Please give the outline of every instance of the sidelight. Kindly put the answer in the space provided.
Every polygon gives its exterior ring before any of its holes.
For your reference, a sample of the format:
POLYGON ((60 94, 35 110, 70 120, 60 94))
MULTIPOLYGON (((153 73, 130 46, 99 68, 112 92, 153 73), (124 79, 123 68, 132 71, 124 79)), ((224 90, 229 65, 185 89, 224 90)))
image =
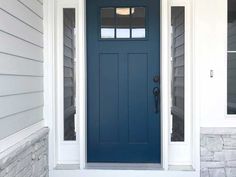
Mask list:
POLYGON ((228 49, 227 56, 228 54, 227 65, 227 110, 228 114, 236 114, 236 0, 228 0, 228 49))

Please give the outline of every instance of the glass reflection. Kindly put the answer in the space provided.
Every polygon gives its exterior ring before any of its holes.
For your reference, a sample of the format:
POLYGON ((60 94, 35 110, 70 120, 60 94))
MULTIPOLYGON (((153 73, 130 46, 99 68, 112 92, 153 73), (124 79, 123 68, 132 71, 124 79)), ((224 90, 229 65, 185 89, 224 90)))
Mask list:
POLYGON ((228 48, 227 75, 227 110, 228 114, 236 114, 236 0, 228 0, 228 48))
POLYGON ((145 38, 146 34, 145 35, 146 31, 145 33, 145 28, 139 28, 137 29, 132 29, 132 38, 145 38))
POLYGON ((117 26, 116 33, 116 38, 130 38, 130 8, 116 8, 116 28, 117 26))
POLYGON ((146 37, 145 16, 145 8, 143 7, 117 7, 119 8, 111 7, 107 7, 105 8, 101 8, 101 33, 100 37, 103 39, 113 39, 117 38, 120 39, 125 38, 123 39, 134 38, 144 38, 146 37))
POLYGON ((227 79, 228 89, 227 93, 228 101, 228 114, 236 114, 236 53, 228 53, 228 60, 227 75, 227 79))
POLYGON ((113 38, 115 37, 114 33, 115 35, 115 31, 114 28, 101 28, 101 38, 113 38))
POLYGON ((185 137, 185 96, 184 92, 185 88, 185 72, 184 68, 185 58, 185 52, 184 50, 185 42, 184 38, 185 34, 184 27, 185 21, 184 7, 172 7, 171 10, 171 24, 173 31, 172 38, 172 42, 171 46, 172 50, 172 57, 171 64, 172 68, 171 83, 171 94, 172 104, 171 108, 172 122, 172 126, 171 141, 174 142, 180 142, 184 141, 185 137), (184 26, 183 27, 183 28, 179 28, 180 25, 184 26))
POLYGON ((145 30, 145 8, 143 7, 135 7, 130 10, 134 13, 132 13, 132 20, 131 24, 132 32, 132 38, 145 38, 146 33, 145 30))
POLYGON ((101 38, 115 38, 115 19, 114 8, 102 8, 101 11, 101 38))
POLYGON ((64 140, 67 141, 72 141, 76 140, 76 127, 75 129, 76 118, 75 113, 76 115, 76 107, 75 102, 76 92, 75 88, 76 84, 75 65, 74 60, 75 62, 75 53, 76 49, 75 42, 75 38, 76 34, 75 29, 75 9, 64 9, 63 12, 64 30, 63 35, 64 39, 63 43, 64 51, 63 55, 64 67, 63 65, 64 71, 64 140))
POLYGON ((228 51, 236 51, 236 0, 228 0, 228 51))

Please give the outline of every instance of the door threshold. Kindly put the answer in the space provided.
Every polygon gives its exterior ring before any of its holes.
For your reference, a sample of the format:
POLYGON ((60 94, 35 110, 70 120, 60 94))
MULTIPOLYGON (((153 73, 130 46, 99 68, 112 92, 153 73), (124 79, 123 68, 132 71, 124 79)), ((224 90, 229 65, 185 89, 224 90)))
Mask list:
POLYGON ((91 169, 112 170, 163 170, 161 164, 151 163, 87 163, 86 165, 86 169, 91 169))

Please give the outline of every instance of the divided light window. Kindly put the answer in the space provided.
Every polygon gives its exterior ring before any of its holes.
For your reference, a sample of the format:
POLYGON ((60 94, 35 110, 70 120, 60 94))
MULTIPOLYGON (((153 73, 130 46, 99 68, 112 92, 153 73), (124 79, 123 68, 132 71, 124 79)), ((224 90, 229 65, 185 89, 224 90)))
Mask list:
POLYGON ((228 0, 228 47, 227 58, 228 56, 227 63, 227 106, 227 110, 228 114, 236 114, 236 0, 228 0))
POLYGON ((143 7, 108 7, 104 8, 101 8, 101 12, 100 37, 102 39, 135 39, 146 38, 145 14, 146 9, 143 7))

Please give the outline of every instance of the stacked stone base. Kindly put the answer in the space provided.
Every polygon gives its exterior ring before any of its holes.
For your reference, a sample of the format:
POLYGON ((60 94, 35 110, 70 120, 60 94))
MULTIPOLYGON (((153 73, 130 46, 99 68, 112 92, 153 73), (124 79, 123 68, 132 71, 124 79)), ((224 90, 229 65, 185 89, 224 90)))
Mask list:
MULTIPOLYGON (((4 152, 0 153, 0 177, 48 177, 48 128, 44 128, 39 131, 33 134, 24 140, 18 143, 4 152)), ((201 131, 201 177, 236 177, 236 128, 202 128, 201 131)))
POLYGON ((0 177, 48 177, 48 128, 44 128, 39 131, 33 134, 24 140, 0 154, 0 177))
POLYGON ((203 128, 201 131, 201 177, 236 177, 236 128, 203 128))

